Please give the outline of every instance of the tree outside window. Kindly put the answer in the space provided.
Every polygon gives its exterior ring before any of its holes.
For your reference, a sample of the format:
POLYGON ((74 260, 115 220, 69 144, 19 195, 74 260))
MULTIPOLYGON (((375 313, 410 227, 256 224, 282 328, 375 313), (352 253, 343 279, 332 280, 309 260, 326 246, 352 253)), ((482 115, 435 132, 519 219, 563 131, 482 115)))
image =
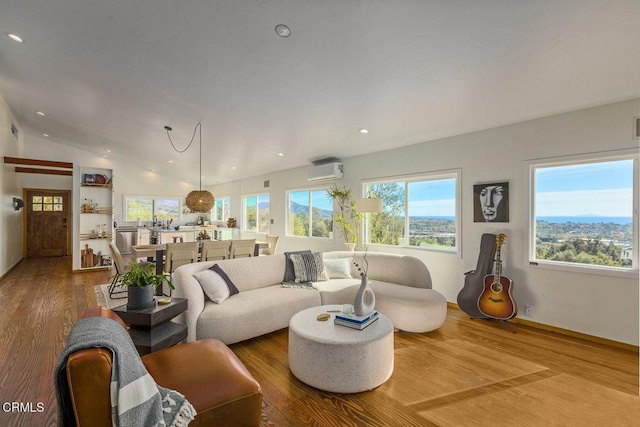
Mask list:
POLYGON ((637 154, 625 159, 600 159, 584 160, 580 158, 555 162, 535 163, 531 165, 532 193, 532 241, 530 257, 531 261, 553 264, 563 264, 624 269, 628 270, 637 265, 637 253, 638 243, 634 233, 634 196, 638 191, 637 173, 634 169, 638 158, 637 154))
POLYGON ((213 210, 213 220, 226 221, 230 216, 230 197, 221 197, 216 199, 213 210))
POLYGON ((160 221, 165 221, 172 220, 176 221, 180 220, 180 199, 176 198, 125 196, 125 221, 135 221, 139 219, 142 221, 152 221, 154 216, 160 221))
POLYGON ((244 199, 244 230, 265 233, 269 233, 270 229, 270 202, 268 194, 259 194, 261 195, 246 196, 244 199))
POLYGON ((333 236, 333 202, 331 198, 327 196, 325 188, 318 190, 308 190, 292 191, 288 193, 288 223, 287 234, 292 236, 330 238, 333 236))
POLYGON ((449 251, 457 250, 459 229, 458 224, 459 210, 458 172, 450 172, 417 177, 407 180, 397 180, 365 184, 365 195, 383 200, 383 211, 379 213, 371 213, 366 216, 365 238, 367 243, 400 246, 417 247, 449 251))

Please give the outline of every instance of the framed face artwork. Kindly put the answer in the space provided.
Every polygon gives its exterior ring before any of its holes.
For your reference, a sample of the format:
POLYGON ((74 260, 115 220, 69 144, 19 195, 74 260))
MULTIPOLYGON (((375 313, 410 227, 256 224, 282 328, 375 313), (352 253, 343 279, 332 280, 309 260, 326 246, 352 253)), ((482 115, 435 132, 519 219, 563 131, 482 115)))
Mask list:
POLYGON ((474 222, 509 222, 509 182, 498 182, 496 183, 474 184, 474 222))

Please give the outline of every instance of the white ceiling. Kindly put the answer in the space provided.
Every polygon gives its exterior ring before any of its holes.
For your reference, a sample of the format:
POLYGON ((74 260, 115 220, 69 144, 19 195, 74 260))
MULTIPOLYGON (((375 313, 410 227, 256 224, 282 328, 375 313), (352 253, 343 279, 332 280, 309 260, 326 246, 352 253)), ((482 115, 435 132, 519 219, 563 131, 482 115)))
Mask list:
POLYGON ((191 0, 0 0, 0 91, 26 133, 40 136, 46 132, 52 141, 80 146, 101 155, 108 149, 115 160, 133 161, 146 168, 162 170, 179 178, 198 182, 198 144, 183 155, 173 152, 163 127, 170 124, 177 148, 185 148, 198 121, 202 121, 203 186, 305 165, 322 157, 344 158, 640 96, 640 2, 635 0, 532 0, 528 1, 490 0, 413 1, 403 0, 191 0), (282 22, 293 30, 289 38, 279 38, 273 28, 282 22), (4 35, 15 32, 25 40, 20 45, 4 35), (362 127, 370 129, 368 136, 357 132, 362 127))

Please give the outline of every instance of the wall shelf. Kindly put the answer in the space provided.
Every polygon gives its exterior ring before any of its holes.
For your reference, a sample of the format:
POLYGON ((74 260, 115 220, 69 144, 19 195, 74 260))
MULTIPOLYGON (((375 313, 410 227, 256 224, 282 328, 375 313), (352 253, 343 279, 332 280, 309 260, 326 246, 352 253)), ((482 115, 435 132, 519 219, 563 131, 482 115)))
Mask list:
POLYGON ((74 271, 79 271, 111 268, 112 262, 109 244, 113 239, 113 171, 109 169, 89 167, 80 167, 77 188, 79 197, 76 202, 78 207, 78 227, 74 233, 76 241, 74 254, 73 267, 74 271))

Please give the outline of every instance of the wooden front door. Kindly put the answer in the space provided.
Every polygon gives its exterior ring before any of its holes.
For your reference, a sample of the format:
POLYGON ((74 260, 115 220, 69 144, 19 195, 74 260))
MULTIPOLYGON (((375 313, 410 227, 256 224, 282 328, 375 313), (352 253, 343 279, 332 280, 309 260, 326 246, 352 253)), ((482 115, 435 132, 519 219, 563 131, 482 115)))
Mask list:
POLYGON ((69 235, 68 231, 70 211, 69 203, 70 199, 70 191, 60 190, 26 190, 26 201, 27 217, 26 232, 27 250, 27 258, 36 257, 67 256, 69 251, 69 235))

